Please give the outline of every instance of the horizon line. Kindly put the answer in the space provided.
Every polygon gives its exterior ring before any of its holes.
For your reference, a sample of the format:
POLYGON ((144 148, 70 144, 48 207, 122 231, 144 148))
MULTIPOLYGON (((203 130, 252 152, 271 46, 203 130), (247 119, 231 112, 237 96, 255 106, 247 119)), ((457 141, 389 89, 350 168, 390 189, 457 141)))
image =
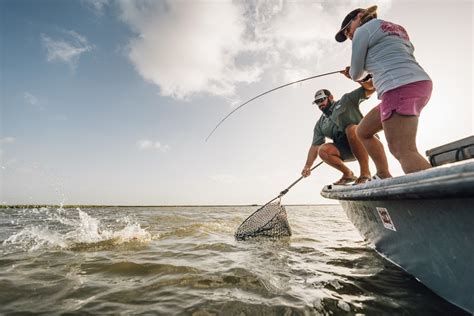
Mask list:
MULTIPOLYGON (((66 205, 56 204, 1 204, 0 208, 27 208, 50 207, 60 207, 64 208, 85 207, 236 207, 234 206, 243 207, 249 206, 248 207, 262 206, 265 204, 190 204, 162 205, 121 205, 99 204, 70 204, 66 205)), ((296 204, 284 204, 284 206, 302 206, 325 205, 338 205, 338 203, 306 204, 302 204, 298 203, 296 204)))

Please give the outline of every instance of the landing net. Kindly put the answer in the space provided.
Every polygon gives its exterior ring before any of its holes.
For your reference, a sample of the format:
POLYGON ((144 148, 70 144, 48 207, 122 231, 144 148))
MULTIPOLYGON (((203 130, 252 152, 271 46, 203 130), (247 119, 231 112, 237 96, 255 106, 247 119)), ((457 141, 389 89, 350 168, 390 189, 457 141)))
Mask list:
MULTIPOLYGON (((286 210, 280 203, 282 197, 295 185, 304 178, 302 176, 292 183, 289 187, 284 190, 276 197, 268 202, 248 217, 238 228, 234 235, 237 240, 243 240, 255 237, 276 237, 291 236, 291 230, 288 222, 286 210), (277 200, 277 202, 273 203, 272 202, 277 200)), ((323 164, 323 160, 310 169, 311 171, 323 164)))
POLYGON ((274 237, 291 236, 291 229, 288 222, 286 210, 279 202, 266 204, 251 215, 240 225, 235 233, 235 238, 238 240, 245 240, 245 239, 263 236, 264 237, 274 237))

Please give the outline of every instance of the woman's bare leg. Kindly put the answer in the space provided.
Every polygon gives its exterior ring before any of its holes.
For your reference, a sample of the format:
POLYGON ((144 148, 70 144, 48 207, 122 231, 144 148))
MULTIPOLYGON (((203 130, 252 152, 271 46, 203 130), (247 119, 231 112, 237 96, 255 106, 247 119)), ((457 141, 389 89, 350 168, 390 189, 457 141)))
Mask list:
POLYGON ((390 151, 400 163, 405 174, 410 173, 431 168, 431 166, 427 160, 419 153, 416 144, 416 138, 418 122, 418 116, 406 116, 395 113, 387 120, 382 123, 390 151))
POLYGON ((377 170, 377 175, 381 178, 387 178, 391 177, 388 166, 387 158, 384 150, 383 145, 375 136, 375 134, 383 129, 383 127, 380 119, 380 115, 379 108, 375 107, 365 116, 359 124, 357 128, 357 134, 359 138, 363 144, 369 155, 374 162, 377 170))

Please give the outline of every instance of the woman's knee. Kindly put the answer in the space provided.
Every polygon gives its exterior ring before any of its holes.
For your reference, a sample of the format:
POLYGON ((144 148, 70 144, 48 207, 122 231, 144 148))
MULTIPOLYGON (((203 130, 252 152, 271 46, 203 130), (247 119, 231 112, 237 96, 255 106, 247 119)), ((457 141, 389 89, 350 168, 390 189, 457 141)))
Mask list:
POLYGON ((351 124, 352 125, 348 125, 345 129, 345 134, 346 134, 348 139, 353 139, 357 138, 357 125, 351 124))
POLYGON ((404 144, 392 144, 388 141, 388 146, 391 153, 397 160, 413 157, 413 155, 417 155, 419 154, 418 150, 415 146, 411 146, 404 144))
POLYGON ((368 139, 370 138, 375 134, 371 133, 368 129, 366 129, 364 125, 358 125, 356 128, 356 135, 361 139, 368 139))
POLYGON ((388 147, 391 153, 395 158, 399 160, 405 157, 409 157, 411 155, 418 152, 416 145, 409 140, 403 139, 398 139, 394 140, 390 139, 387 139, 388 147))
POLYGON ((387 141, 389 150, 392 155, 398 160, 402 157, 403 151, 402 147, 398 142, 394 141, 387 141))

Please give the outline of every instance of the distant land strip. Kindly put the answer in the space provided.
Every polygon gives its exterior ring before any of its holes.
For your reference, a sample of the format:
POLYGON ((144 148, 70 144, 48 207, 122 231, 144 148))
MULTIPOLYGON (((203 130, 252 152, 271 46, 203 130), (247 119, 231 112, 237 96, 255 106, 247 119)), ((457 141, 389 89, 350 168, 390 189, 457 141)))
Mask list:
MULTIPOLYGON (((137 207, 143 208, 147 207, 149 208, 153 207, 160 208, 167 208, 190 207, 257 207, 264 204, 249 204, 227 205, 225 204, 221 205, 85 205, 55 205, 37 204, 39 205, 31 204, 21 204, 11 205, 1 204, 0 209, 11 208, 17 209, 21 208, 25 209, 34 208, 48 208, 52 207, 63 208, 110 208, 115 207, 119 208, 132 207, 137 207)), ((302 206, 325 205, 337 205, 337 203, 332 204, 283 204, 286 206, 302 206)))

